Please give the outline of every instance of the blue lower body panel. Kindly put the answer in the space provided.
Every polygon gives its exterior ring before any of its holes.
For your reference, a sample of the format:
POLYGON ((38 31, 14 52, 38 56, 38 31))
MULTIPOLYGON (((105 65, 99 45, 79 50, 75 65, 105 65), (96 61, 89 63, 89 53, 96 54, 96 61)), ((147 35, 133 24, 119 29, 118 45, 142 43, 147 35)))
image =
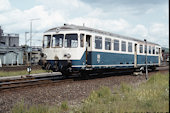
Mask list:
MULTIPOLYGON (((134 54, 122 54, 118 53, 100 52, 88 52, 87 57, 87 63, 86 60, 86 53, 85 51, 81 59, 79 60, 71 60, 72 67, 71 65, 72 70, 76 70, 85 69, 86 63, 92 67, 90 68, 97 68, 95 69, 102 68, 133 68, 134 66, 134 54)), ((148 65, 153 65, 158 64, 158 56, 147 56, 147 59, 148 65)), ((137 65, 145 65, 145 55, 137 55, 137 65)), ((64 66, 67 61, 59 60, 58 60, 58 67, 61 68, 62 68, 64 63, 64 66)), ((53 60, 49 60, 51 61, 47 61, 53 65, 54 65, 54 61, 53 60)))
MULTIPOLYGON (((148 64, 152 64, 155 63, 153 64, 158 63, 158 56, 147 56, 147 62, 148 64)), ((145 64, 145 62, 146 56, 144 55, 137 55, 137 64, 145 64)))

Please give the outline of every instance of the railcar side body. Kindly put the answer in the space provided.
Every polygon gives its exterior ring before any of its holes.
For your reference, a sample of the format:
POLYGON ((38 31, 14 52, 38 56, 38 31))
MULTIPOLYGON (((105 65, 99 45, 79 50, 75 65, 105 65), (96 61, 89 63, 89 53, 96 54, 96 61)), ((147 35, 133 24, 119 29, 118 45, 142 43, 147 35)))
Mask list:
POLYGON ((160 45, 150 42, 145 43, 144 41, 133 38, 115 34, 103 31, 82 26, 70 25, 63 25, 65 26, 54 28, 49 30, 44 33, 43 50, 42 50, 45 58, 44 62, 44 66, 49 69, 56 71, 60 71, 63 73, 69 73, 81 71, 95 70, 106 69, 137 68, 144 67, 146 63, 145 60, 147 51, 147 65, 152 68, 160 65, 161 61, 161 49, 160 45))

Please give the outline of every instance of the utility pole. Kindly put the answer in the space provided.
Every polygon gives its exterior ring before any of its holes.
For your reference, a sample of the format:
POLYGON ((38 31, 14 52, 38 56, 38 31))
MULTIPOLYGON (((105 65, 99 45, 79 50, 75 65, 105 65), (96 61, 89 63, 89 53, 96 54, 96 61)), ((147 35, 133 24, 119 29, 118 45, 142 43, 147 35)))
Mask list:
POLYGON ((26 62, 24 63, 28 64, 28 52, 27 39, 27 34, 30 32, 25 32, 25 50, 26 60, 25 58, 26 62))
POLYGON ((38 18, 34 19, 30 19, 30 64, 28 68, 27 67, 27 71, 29 72, 30 75, 31 69, 31 63, 32 49, 32 21, 37 20, 41 20, 38 18))
POLYGON ((145 57, 145 62, 146 66, 145 71, 146 69, 146 73, 145 76, 147 81, 148 77, 148 73, 147 60, 147 41, 148 40, 144 39, 145 43, 145 52, 146 50, 145 54, 146 52, 145 57))
POLYGON ((27 44, 27 34, 30 32, 25 32, 25 47, 27 44))

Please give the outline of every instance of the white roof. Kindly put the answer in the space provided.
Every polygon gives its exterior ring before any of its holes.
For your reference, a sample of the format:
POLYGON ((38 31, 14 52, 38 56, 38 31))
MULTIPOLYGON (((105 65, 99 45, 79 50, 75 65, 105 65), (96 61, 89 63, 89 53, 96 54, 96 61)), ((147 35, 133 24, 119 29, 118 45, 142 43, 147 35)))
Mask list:
MULTIPOLYGON (((71 30, 81 30, 86 31, 93 32, 106 35, 111 36, 112 36, 125 39, 136 41, 141 42, 145 42, 142 40, 131 37, 121 35, 109 32, 108 32, 101 30, 96 29, 83 26, 74 25, 70 24, 72 25, 66 24, 63 25, 65 26, 57 27, 53 28, 46 31, 45 32, 45 33, 52 32, 66 31, 71 30)), ((160 45, 152 42, 148 42, 147 40, 147 43, 158 45, 160 45)))

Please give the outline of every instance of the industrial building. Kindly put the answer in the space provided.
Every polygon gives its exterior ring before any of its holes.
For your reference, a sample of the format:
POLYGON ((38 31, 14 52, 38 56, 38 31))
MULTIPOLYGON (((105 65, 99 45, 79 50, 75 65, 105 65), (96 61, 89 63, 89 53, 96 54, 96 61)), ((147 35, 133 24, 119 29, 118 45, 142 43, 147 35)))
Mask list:
POLYGON ((40 47, 36 47, 38 46, 32 47, 30 49, 30 47, 26 45, 22 46, 19 46, 19 34, 9 33, 4 33, 0 25, 0 67, 5 66, 22 65, 28 65, 30 63, 30 59, 32 64, 38 64, 38 63, 40 59, 41 50, 42 48, 40 47), (31 59, 30 57, 31 55, 31 59))
POLYGON ((7 33, 3 33, 3 30, 2 30, 0 25, 0 47, 3 47, 1 46, 6 47, 18 47, 19 45, 19 34, 15 34, 13 33, 9 34, 7 33))
POLYGON ((16 65, 23 64, 23 51, 22 47, 19 46, 19 34, 11 34, 3 33, 3 30, 2 30, 0 25, 0 66, 5 65, 16 65))

